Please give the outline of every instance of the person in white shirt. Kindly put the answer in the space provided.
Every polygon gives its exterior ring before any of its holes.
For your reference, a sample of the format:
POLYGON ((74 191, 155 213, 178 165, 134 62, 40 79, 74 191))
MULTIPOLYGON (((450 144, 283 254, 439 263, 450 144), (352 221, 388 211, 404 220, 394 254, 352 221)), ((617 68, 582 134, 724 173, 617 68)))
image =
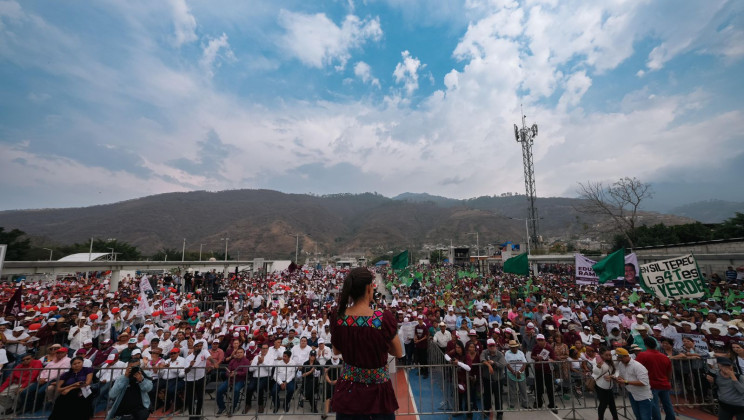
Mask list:
POLYGON ((647 369, 641 364, 631 358, 629 352, 625 349, 621 347, 614 350, 620 362, 617 365, 617 370, 613 378, 617 383, 625 386, 629 393, 629 397, 636 420, 651 420, 652 416, 653 402, 653 396, 650 385, 647 369))
POLYGON ((269 382, 272 367, 275 361, 271 359, 269 352, 269 348, 268 344, 264 343, 261 348, 260 353, 253 358, 250 370, 253 377, 253 381, 247 388, 247 403, 244 411, 244 415, 250 408, 250 402, 255 391, 258 390, 258 413, 264 413, 265 392, 269 389, 269 382))
POLYGON ((77 319, 77 325, 73 327, 69 330, 68 336, 68 340, 70 340, 70 344, 69 348, 72 350, 70 355, 74 354, 78 350, 83 347, 83 343, 87 340, 92 340, 93 336, 91 328, 86 324, 86 320, 83 316, 77 319))
POLYGON ((661 323, 656 325, 661 328, 661 336, 674 340, 678 334, 677 330, 674 326, 670 324, 670 318, 666 315, 661 315, 661 323))
POLYGON ((300 340, 300 345, 292 348, 292 364, 297 365, 301 365, 309 359, 309 355, 312 348, 307 343, 307 338, 303 336, 300 340))
POLYGON ((31 338, 24 327, 19 326, 10 331, 6 331, 6 351, 13 354, 18 362, 20 361, 26 353, 27 349, 26 345, 31 338))
POLYGON ((592 344, 592 338, 591 329, 589 326, 585 326, 579 335, 580 335, 581 340, 584 345, 588 346, 592 344))
POLYGON ((320 331, 319 334, 319 339, 324 339, 326 343, 330 343, 331 339, 330 328, 330 326, 327 322, 320 331))
POLYGON ((274 346, 269 349, 267 355, 272 362, 272 363, 281 360, 283 354, 287 349, 281 345, 282 341, 279 337, 274 342, 274 346))
POLYGON ((519 395, 522 408, 529 408, 526 383, 526 376, 527 360, 525 354, 519 349, 520 345, 515 340, 511 340, 508 344, 511 349, 504 354, 506 362, 507 378, 509 401, 509 407, 513 409, 517 402, 517 396, 519 395))
POLYGON ((446 325, 447 329, 451 332, 455 331, 457 327, 457 317, 454 313, 454 308, 450 306, 448 309, 448 313, 444 316, 443 321, 446 325))
POLYGON ((177 393, 183 390, 185 386, 183 379, 185 375, 184 371, 187 364, 185 359, 179 355, 180 351, 176 348, 172 348, 169 352, 169 359, 165 361, 164 368, 157 373, 165 384, 163 388, 166 390, 165 406, 166 410, 171 408, 178 409, 178 407, 170 407, 168 403, 173 404, 176 402, 177 393))
POLYGON ((96 410, 101 409, 108 409, 108 397, 110 389, 113 384, 118 377, 124 374, 127 364, 126 362, 118 361, 116 354, 110 354, 107 358, 100 370, 96 373, 98 380, 99 390, 97 398, 94 406, 96 410))
POLYGON ((328 361, 332 356, 332 352, 330 348, 325 345, 325 340, 322 338, 318 338, 318 348, 316 349, 317 357, 318 362, 322 365, 325 365, 326 361, 328 361))
POLYGON ((433 342, 445 352, 447 345, 451 340, 452 337, 450 331, 447 330, 447 326, 444 322, 440 322, 439 325, 440 330, 435 333, 433 338, 433 342))
POLYGON ((622 320, 617 315, 614 308, 609 308, 608 313, 603 316, 602 321, 605 324, 606 330, 609 333, 614 328, 621 329, 622 320))
POLYGON ((207 361, 209 353, 203 349, 205 343, 202 339, 194 342, 194 351, 185 358, 186 366, 185 371, 185 394, 186 406, 192 419, 201 418, 207 361))
POLYGON ((285 351, 282 356, 282 360, 275 364, 273 377, 274 381, 274 385, 271 392, 274 408, 273 413, 277 413, 279 409, 279 393, 282 389, 286 392, 284 402, 284 408, 285 412, 289 412, 289 402, 291 401, 295 388, 295 379, 297 371, 296 367, 291 365, 291 361, 292 353, 289 351, 285 351))
POLYGON ((481 309, 476 310, 476 316, 473 320, 473 329, 477 332, 478 339, 483 340, 487 339, 488 323, 487 319, 483 317, 483 313, 481 309))

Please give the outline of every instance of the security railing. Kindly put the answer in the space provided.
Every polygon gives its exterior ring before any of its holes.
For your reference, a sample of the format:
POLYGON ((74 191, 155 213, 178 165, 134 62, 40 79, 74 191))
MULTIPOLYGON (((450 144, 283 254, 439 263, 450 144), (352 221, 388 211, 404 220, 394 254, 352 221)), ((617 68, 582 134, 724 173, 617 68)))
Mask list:
MULTIPOLYGON (((93 369, 90 383, 77 383, 88 379, 82 374, 76 374, 68 369, 25 369, 20 365, 7 374, 0 393, 0 414, 7 418, 31 418, 48 417, 53 410, 68 407, 89 411, 92 417, 105 417, 113 410, 122 410, 120 403, 127 385, 140 386, 149 400, 149 409, 157 414, 177 418, 197 415, 208 416, 234 416, 278 413, 284 415, 329 415, 329 401, 343 364, 333 366, 313 365, 245 366, 233 374, 224 364, 217 368, 148 367, 143 363, 141 370, 142 378, 132 372, 132 367, 119 366, 93 369), (144 385, 133 383, 137 379, 142 379, 144 385)), ((427 350, 427 363, 400 365, 392 357, 389 366, 390 377, 399 405, 396 415, 453 415, 480 413, 504 414, 513 411, 536 411, 559 410, 565 419, 595 416, 601 402, 591 380, 589 372, 572 361, 550 362, 528 361, 522 375, 516 376, 500 367, 493 368, 493 373, 482 362, 471 363, 461 356, 458 364, 433 345, 427 350)), ((672 389, 669 393, 669 405, 662 409, 694 408, 715 413, 717 406, 708 375, 713 374, 705 359, 673 360, 672 389)), ((610 395, 620 417, 632 418, 632 405, 625 388, 614 383, 602 396, 610 395)), ((663 403, 666 398, 662 393, 660 399, 663 403)))

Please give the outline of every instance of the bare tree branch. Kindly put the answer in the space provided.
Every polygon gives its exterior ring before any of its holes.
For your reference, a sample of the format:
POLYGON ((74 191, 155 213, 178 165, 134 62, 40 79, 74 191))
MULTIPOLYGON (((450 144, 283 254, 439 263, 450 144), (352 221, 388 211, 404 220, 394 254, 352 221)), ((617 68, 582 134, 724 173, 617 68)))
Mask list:
POLYGON ((579 183, 578 193, 581 198, 585 200, 586 205, 578 209, 583 213, 604 216, 612 220, 617 232, 624 235, 631 247, 635 246, 630 235, 636 226, 639 208, 643 201, 654 196, 649 183, 642 183, 638 178, 623 177, 607 187, 601 182, 593 182, 579 183))

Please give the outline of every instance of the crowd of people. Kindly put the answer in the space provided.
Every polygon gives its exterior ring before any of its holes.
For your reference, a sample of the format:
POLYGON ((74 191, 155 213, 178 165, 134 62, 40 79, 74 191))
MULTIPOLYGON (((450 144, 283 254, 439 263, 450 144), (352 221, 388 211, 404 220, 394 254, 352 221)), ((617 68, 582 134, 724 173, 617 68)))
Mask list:
MULTIPOLYGON (((332 399, 336 383, 360 374, 345 366, 364 365, 363 375, 379 371, 380 354, 344 356, 333 336, 356 337, 345 330, 333 335, 340 297, 347 300, 343 287, 350 270, 307 266, 270 274, 233 273, 169 274, 124 277, 113 292, 106 276, 71 276, 57 281, 1 285, 5 316, 0 319, 0 409, 4 414, 48 412, 50 417, 87 419, 104 410, 110 418, 127 415, 140 419, 159 409, 202 416, 205 392, 216 394, 217 415, 251 411, 288 411, 292 400, 308 404, 309 411, 324 417, 347 406, 332 399), (21 311, 9 311, 20 286, 21 311)), ((571 265, 543 265, 539 274, 527 277, 505 274, 497 268, 480 272, 450 265, 409 267, 404 273, 378 267, 382 282, 372 285, 369 315, 350 308, 341 321, 353 323, 363 319, 384 332, 382 344, 400 340, 401 352, 390 350, 402 365, 418 365, 415 374, 428 378, 433 348, 457 374, 447 378, 459 395, 457 411, 493 413, 499 419, 513 407, 559 409, 555 399, 567 391, 575 397, 596 396, 600 420, 607 410, 616 419, 615 391, 626 388, 636 419, 659 419, 662 407, 667 420, 675 418, 671 393, 693 407, 717 400, 721 413, 743 414, 744 325, 742 285, 724 281, 711 286, 710 297, 696 301, 663 301, 641 290, 575 284, 571 265)), ((387 409, 397 405, 387 401, 387 409)))
MULTIPOLYGON (((457 267, 417 267, 415 272, 389 273, 386 279, 392 298, 390 305, 397 314, 406 354, 400 363, 429 365, 425 342, 432 341, 458 372, 451 381, 459 393, 460 411, 495 411, 501 419, 504 407, 542 408, 547 400, 547 407, 556 412, 556 396, 567 392, 580 399, 590 394, 598 400, 598 415, 601 420, 607 409, 616 420, 615 394, 619 388, 626 388, 635 417, 639 419, 660 419, 662 406, 666 420, 675 419, 671 393, 682 405, 719 408, 723 419, 731 413, 744 415, 744 379, 741 375, 744 368, 744 322, 742 284, 735 280, 711 284, 708 296, 700 300, 664 301, 640 289, 575 284, 571 265, 545 265, 538 275, 527 278, 496 271, 479 276, 457 267)), ((422 365, 420 375, 426 379, 429 370, 422 365)))

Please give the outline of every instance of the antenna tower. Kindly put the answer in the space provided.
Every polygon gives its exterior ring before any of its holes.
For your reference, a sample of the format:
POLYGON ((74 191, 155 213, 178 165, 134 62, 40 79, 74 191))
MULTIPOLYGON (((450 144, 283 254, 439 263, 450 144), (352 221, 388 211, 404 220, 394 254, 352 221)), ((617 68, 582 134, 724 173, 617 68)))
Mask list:
POLYGON ((530 227, 528 240, 536 247, 538 243, 538 221, 537 210, 535 206, 536 194, 532 148, 533 142, 538 133, 538 125, 534 123, 531 127, 527 127, 526 122, 526 118, 520 106, 522 117, 522 125, 521 129, 514 123, 514 133, 517 142, 521 143, 522 150, 525 184, 527 198, 529 207, 528 212, 527 223, 530 227))

